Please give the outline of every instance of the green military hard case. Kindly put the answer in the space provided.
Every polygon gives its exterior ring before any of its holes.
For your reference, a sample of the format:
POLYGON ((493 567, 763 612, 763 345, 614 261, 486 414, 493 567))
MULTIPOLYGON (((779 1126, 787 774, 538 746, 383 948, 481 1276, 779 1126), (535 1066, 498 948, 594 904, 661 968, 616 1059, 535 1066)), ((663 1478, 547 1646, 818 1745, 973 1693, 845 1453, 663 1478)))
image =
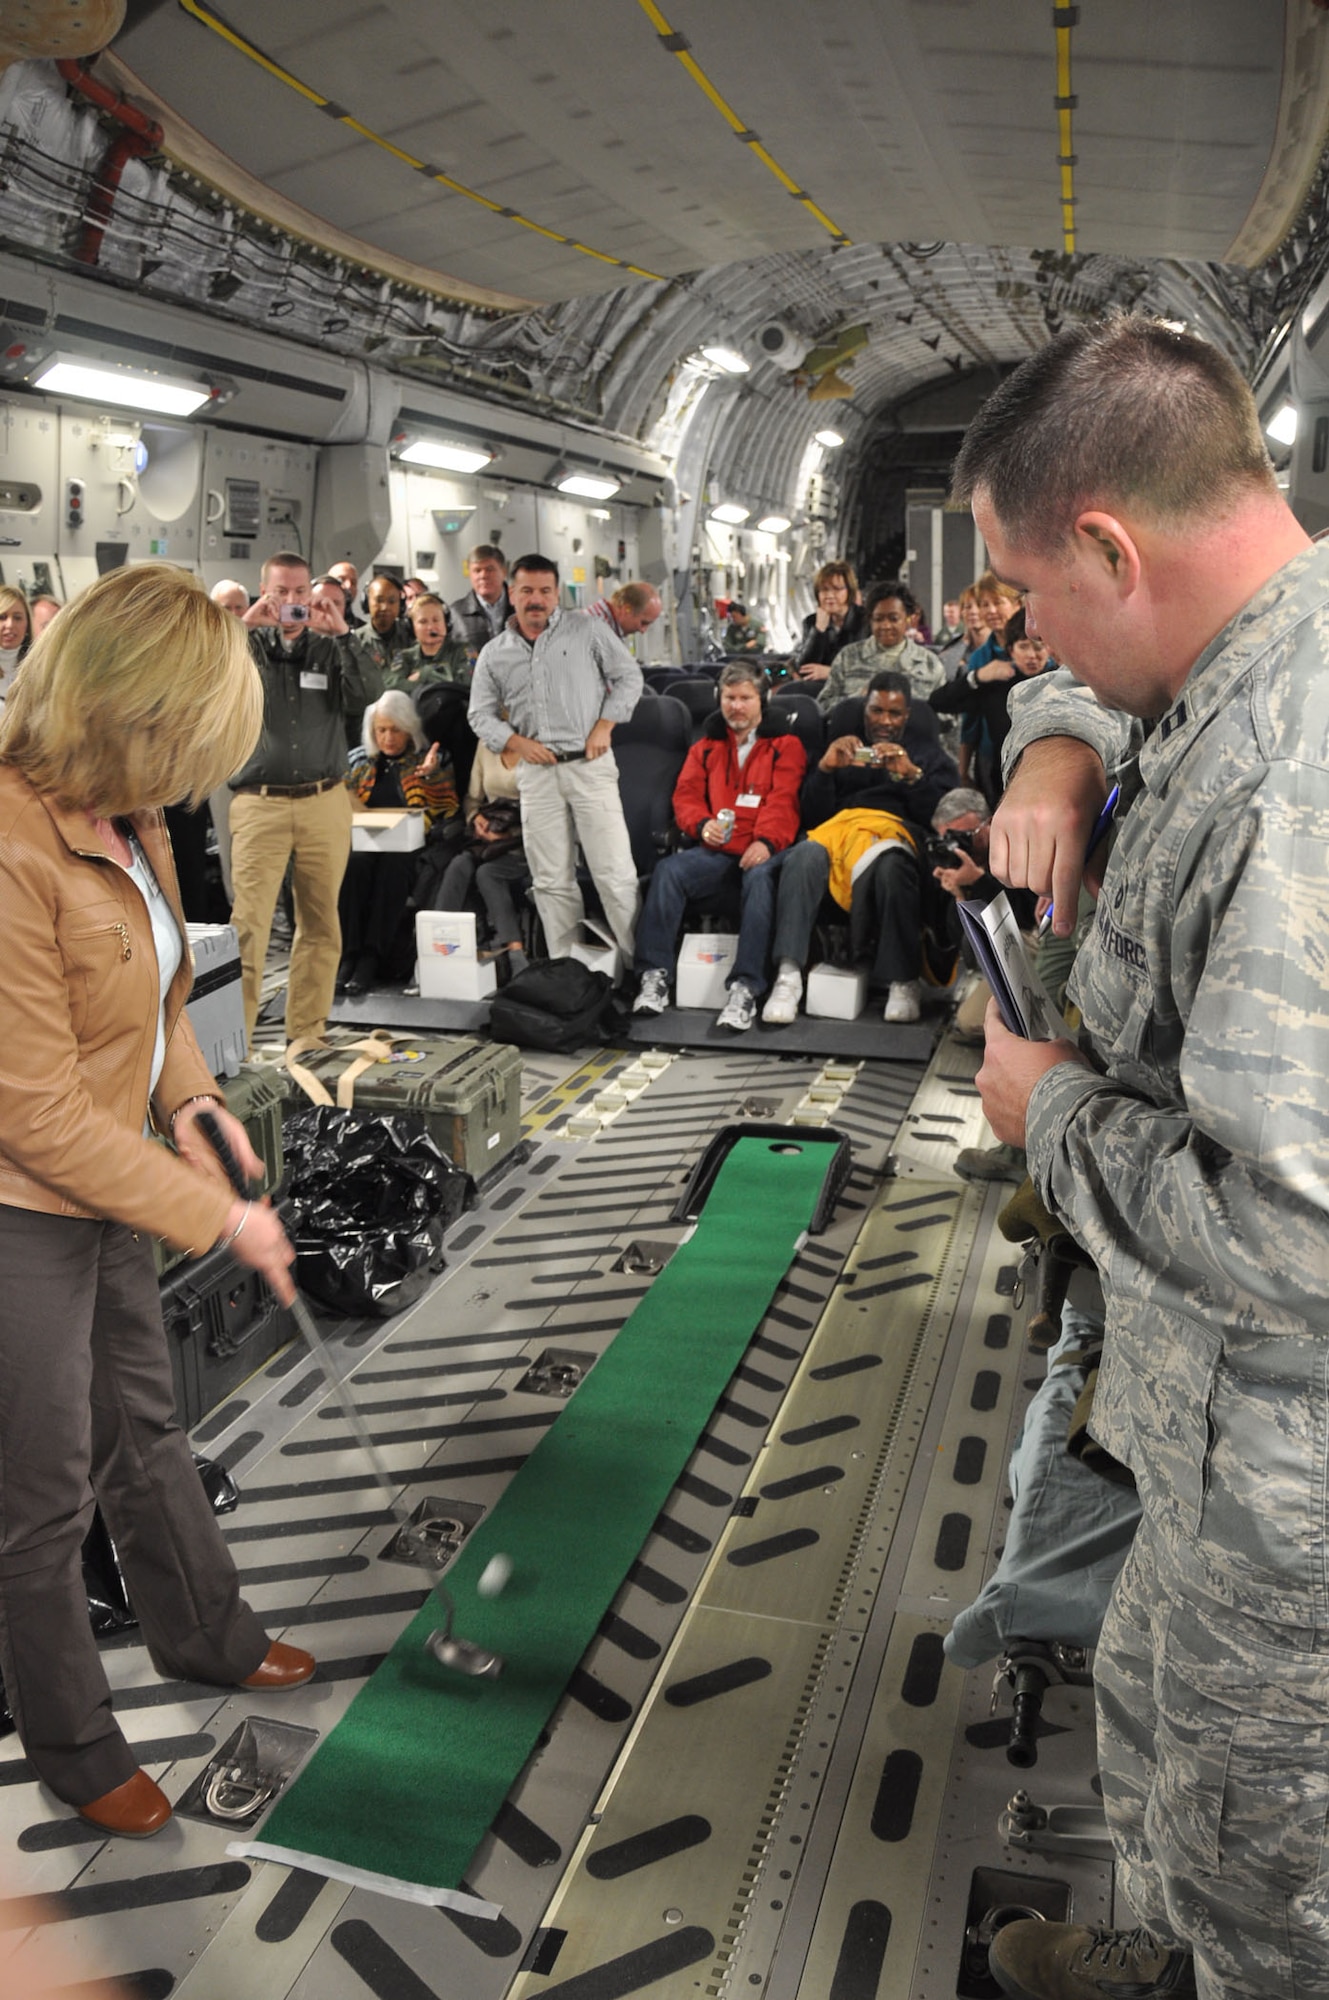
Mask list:
MULTIPOLYGON (((349 1094, 337 1086, 353 1066, 365 1065, 349 1084, 350 1109, 378 1114, 417 1113, 446 1157, 478 1180, 507 1156, 521 1139, 521 1057, 517 1048, 470 1038, 401 1035, 366 1038, 298 1055, 291 1068, 306 1070, 334 1104, 349 1094)), ((312 1100, 295 1073, 288 1082, 288 1105, 293 1109, 312 1100)))

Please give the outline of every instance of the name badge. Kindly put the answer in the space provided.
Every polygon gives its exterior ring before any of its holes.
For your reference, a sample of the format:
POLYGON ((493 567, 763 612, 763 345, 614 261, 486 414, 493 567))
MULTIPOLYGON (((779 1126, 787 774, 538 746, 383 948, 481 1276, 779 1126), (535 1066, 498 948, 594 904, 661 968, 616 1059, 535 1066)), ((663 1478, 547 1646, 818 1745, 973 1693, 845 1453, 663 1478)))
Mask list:
POLYGON ((304 670, 300 673, 300 688, 317 691, 326 691, 329 684, 328 675, 323 672, 304 670))
POLYGON ((736 802, 737 806, 744 809, 756 809, 761 805, 761 795, 749 792, 738 796, 736 802))

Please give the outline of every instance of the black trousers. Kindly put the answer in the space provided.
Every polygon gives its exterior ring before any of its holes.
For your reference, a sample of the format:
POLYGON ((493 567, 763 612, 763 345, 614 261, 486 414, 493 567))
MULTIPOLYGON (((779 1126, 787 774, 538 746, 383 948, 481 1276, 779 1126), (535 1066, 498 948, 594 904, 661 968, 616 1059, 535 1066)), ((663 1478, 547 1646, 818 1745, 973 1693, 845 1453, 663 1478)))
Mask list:
POLYGON ((155 1667, 167 1677, 234 1686, 254 1671, 267 1652, 268 1635, 240 1596, 238 1575, 176 1419, 170 1366, 149 1242, 120 1225, 0 1207, 0 1672, 19 1736, 34 1772, 66 1803, 83 1805, 126 1782, 140 1762, 111 1713, 111 1695, 90 1625, 80 1555, 96 1498, 117 1548, 134 1610, 155 1667))
POLYGON ((411 958, 412 948, 406 937, 407 904, 420 863, 420 852, 402 853, 351 852, 338 899, 342 939, 342 963, 350 969, 361 954, 372 953, 390 970, 411 958))

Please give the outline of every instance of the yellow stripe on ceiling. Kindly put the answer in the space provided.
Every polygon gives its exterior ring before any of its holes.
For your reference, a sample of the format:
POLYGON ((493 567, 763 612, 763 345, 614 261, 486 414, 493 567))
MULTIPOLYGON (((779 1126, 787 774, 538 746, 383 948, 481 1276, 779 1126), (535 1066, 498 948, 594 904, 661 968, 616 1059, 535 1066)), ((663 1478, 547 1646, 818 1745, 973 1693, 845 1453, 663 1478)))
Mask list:
POLYGON ((1054 5, 1053 18, 1056 43, 1057 90, 1054 102, 1058 114, 1060 193, 1064 250, 1072 254, 1076 249, 1076 202, 1074 172, 1077 161, 1073 148, 1072 117, 1077 101, 1071 86, 1071 37, 1074 26, 1078 23, 1079 9, 1074 5, 1054 5))
POLYGON ((737 136, 766 167, 779 182, 838 243, 847 243, 851 240, 780 165, 724 98, 693 56, 687 38, 674 29, 653 0, 638 0, 667 52, 676 56, 686 71, 737 136))
POLYGON ((215 35, 320 110, 416 172, 498 216, 536 234, 627 273, 659 281, 662 275, 607 253, 543 225, 464 184, 393 144, 329 99, 306 84, 261 51, 198 0, 178 0, 184 11, 215 35))

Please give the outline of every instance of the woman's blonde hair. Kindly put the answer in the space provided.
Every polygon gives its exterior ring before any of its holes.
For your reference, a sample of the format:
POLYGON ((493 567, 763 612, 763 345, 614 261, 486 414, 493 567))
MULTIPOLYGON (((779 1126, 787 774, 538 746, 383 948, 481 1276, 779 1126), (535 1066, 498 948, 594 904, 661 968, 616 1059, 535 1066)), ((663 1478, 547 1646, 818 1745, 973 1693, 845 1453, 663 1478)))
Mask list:
POLYGON ((262 685, 240 620, 215 605, 193 575, 170 564, 128 565, 101 577, 64 608, 25 657, 0 721, 0 760, 20 768, 35 787, 66 807, 111 815, 183 801, 194 807, 246 762, 258 738, 263 712, 262 685))
POLYGON ((424 753, 427 741, 415 703, 403 689, 386 691, 376 702, 369 705, 364 712, 362 742, 367 755, 372 758, 379 754, 374 727, 380 719, 406 732, 417 753, 424 753))
POLYGON ((0 585, 0 616, 16 607, 22 610, 25 620, 25 640, 31 638, 32 629, 31 606, 28 599, 22 590, 14 586, 0 585))

